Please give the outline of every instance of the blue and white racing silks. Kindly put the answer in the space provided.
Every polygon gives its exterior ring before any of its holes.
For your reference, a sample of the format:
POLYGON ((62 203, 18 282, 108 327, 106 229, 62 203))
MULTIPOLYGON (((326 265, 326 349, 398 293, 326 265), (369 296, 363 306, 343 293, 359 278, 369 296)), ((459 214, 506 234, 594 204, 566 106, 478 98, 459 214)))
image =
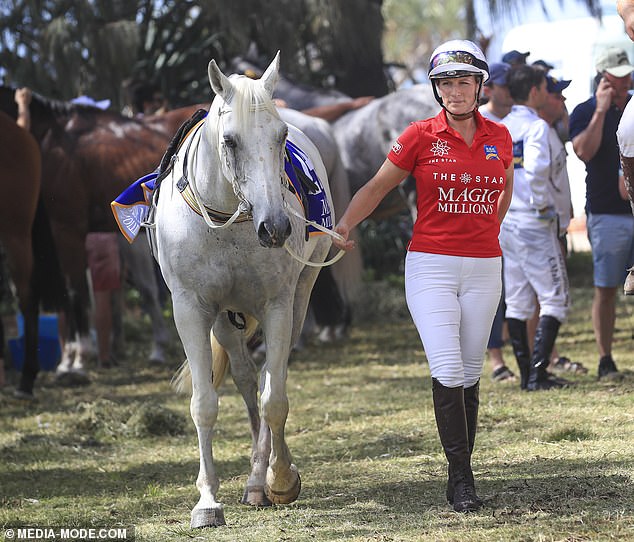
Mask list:
POLYGON ((549 147, 549 124, 539 117, 534 109, 524 105, 514 105, 511 111, 501 122, 509 129, 513 142, 514 164, 513 196, 509 212, 529 213, 534 217, 539 209, 555 206, 549 187, 551 162, 549 147))

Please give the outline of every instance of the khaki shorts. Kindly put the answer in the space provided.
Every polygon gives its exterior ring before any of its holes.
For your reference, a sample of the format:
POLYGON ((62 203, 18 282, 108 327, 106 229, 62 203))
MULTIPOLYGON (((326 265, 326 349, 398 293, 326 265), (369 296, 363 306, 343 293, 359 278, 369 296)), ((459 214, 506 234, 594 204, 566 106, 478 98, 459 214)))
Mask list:
POLYGON ((104 291, 115 290, 121 288, 121 267, 117 233, 99 233, 89 233, 86 238, 87 263, 91 273, 92 286, 94 291, 104 291))

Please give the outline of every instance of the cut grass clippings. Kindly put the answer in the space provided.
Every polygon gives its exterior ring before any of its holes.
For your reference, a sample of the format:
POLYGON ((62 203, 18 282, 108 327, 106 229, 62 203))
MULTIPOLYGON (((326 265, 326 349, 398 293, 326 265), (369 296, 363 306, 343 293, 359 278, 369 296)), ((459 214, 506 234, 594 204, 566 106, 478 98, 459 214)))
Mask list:
MULTIPOLYGON (((311 344, 292 355, 288 378, 290 410, 286 431, 289 446, 302 477, 302 493, 295 504, 265 508, 250 508, 239 504, 249 468, 250 440, 245 408, 230 378, 220 390, 220 413, 215 433, 214 455, 221 482, 218 499, 225 504, 226 527, 191 531, 189 527, 190 511, 199 498, 194 484, 199 469, 197 443, 187 397, 174 394, 168 383, 183 357, 175 340, 169 368, 145 363, 145 349, 149 344, 149 327, 132 321, 128 357, 119 368, 92 371, 93 384, 82 388, 59 388, 46 372, 38 381, 36 404, 15 403, 7 392, 0 394, 0 527, 74 527, 135 525, 137 541, 376 541, 587 541, 634 540, 634 344, 632 340, 632 299, 619 298, 614 357, 620 369, 627 373, 624 382, 599 382, 596 378, 597 355, 590 316, 591 290, 581 260, 572 281, 573 311, 557 342, 560 353, 590 368, 587 375, 566 375, 575 385, 563 390, 535 393, 520 392, 518 384, 492 383, 487 362, 482 380, 479 430, 473 462, 478 489, 487 504, 481 511, 467 515, 454 513, 445 501, 446 465, 435 427, 429 373, 416 331, 408 318, 402 316, 402 293, 397 286, 366 289, 386 295, 393 291, 392 307, 384 301, 385 318, 356 322, 347 340, 334 344, 311 344)), ((508 346, 503 349, 508 366, 515 370, 514 357, 508 346)))

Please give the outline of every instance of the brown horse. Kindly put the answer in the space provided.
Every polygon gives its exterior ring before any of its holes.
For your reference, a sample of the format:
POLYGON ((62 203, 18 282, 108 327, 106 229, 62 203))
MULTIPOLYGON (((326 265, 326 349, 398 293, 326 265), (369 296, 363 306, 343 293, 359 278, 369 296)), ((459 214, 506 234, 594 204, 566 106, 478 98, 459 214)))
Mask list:
MULTIPOLYGON (((31 134, 17 125, 11 117, 0 111, 0 132, 2 139, 0 146, 0 241, 6 250, 9 271, 16 289, 19 308, 24 318, 25 357, 20 381, 16 393, 23 397, 31 397, 39 366, 37 357, 39 308, 41 303, 46 310, 60 310, 64 301, 64 289, 50 231, 50 226, 40 199, 41 162, 39 146, 31 134)), ((4 349, 4 332, 0 328, 0 345, 4 349)))
MULTIPOLYGON (((69 309, 66 315, 67 326, 63 356, 59 370, 80 374, 89 348, 89 291, 86 275, 87 267, 85 241, 88 232, 119 231, 110 210, 110 202, 135 180, 156 168, 172 136, 183 122, 196 110, 197 106, 175 110, 160 116, 132 119, 112 112, 70 103, 46 99, 34 93, 31 103, 31 131, 40 144, 42 152, 42 194, 49 213, 62 267, 69 287, 69 309)), ((13 97, 14 89, 0 86, 0 109, 15 118, 18 112, 13 97)))

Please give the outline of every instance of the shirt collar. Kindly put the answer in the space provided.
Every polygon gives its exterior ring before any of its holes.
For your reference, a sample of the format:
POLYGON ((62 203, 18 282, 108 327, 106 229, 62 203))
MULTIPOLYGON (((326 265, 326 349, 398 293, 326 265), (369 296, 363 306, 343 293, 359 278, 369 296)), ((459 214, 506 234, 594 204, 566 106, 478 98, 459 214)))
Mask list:
MULTIPOLYGON (((431 128, 431 132, 437 135, 443 132, 450 132, 450 127, 447 122, 447 112, 443 109, 432 119, 431 128)), ((488 125, 484 121, 483 117, 477 110, 473 112, 476 124, 476 133, 480 135, 489 135, 490 131, 488 125)))

